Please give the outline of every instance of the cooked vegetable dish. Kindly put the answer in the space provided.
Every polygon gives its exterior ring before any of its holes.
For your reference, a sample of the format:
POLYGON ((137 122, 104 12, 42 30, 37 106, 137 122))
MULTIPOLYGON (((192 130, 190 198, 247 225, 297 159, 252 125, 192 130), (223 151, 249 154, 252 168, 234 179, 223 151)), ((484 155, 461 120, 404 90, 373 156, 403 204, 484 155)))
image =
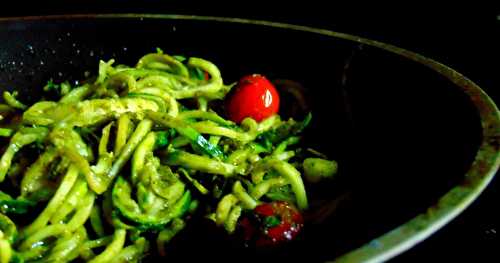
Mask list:
POLYGON ((167 244, 196 216, 203 216, 231 235, 241 232, 244 240, 258 246, 271 246, 292 240, 304 226, 302 212, 308 209, 308 199, 305 186, 333 176, 337 171, 337 163, 301 146, 301 134, 313 117, 310 113, 300 120, 279 118, 279 92, 265 76, 257 74, 245 76, 239 82, 225 85, 218 67, 209 61, 197 57, 170 56, 159 51, 141 57, 135 67, 115 65, 115 61, 100 61, 98 74, 76 84, 48 82, 44 88, 43 97, 32 105, 25 104, 15 91, 3 93, 4 103, 0 105, 0 138, 2 145, 0 164, 0 263, 15 262, 69 262, 75 260, 94 262, 140 262, 148 254, 166 255, 167 244))

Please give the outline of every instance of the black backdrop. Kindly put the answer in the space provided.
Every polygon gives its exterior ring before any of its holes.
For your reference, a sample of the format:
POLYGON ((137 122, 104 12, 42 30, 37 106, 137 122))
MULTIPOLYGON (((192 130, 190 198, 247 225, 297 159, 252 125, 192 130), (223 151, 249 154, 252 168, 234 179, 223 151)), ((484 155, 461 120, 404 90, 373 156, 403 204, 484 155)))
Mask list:
MULTIPOLYGON (((171 13, 253 18, 308 25, 354 34, 386 42, 415 51, 449 65, 479 84, 495 101, 500 102, 500 10, 495 8, 463 5, 459 8, 450 6, 437 7, 430 4, 401 3, 397 5, 378 6, 359 2, 341 6, 336 3, 319 3, 312 1, 302 1, 298 3, 276 2, 272 5, 268 2, 261 1, 222 3, 217 4, 212 1, 197 2, 187 1, 117 1, 89 1, 54 2, 38 4, 22 1, 0 8, 0 16, 15 16, 78 13, 171 13)), ((423 261, 499 261, 500 256, 497 252, 499 240, 498 235, 500 219, 497 213, 500 187, 497 177, 476 202, 455 220, 421 244, 393 260, 394 262, 423 261)))

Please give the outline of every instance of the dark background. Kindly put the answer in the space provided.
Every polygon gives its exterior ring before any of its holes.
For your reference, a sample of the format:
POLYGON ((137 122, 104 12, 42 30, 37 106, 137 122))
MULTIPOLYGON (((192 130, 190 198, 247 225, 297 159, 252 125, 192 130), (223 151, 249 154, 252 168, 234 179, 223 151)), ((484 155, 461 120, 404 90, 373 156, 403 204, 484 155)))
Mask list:
MULTIPOLYGON (((481 7, 464 4, 460 7, 453 5, 438 7, 432 4, 402 2, 397 5, 379 6, 357 2, 341 6, 336 3, 322 3, 311 1, 302 1, 298 3, 276 2, 271 6, 268 2, 258 1, 246 2, 234 1, 230 4, 215 4, 212 0, 199 3, 188 1, 125 1, 70 1, 66 3, 44 1, 43 6, 21 1, 0 9, 0 16, 18 16, 75 13, 172 13, 251 18, 307 25, 349 33, 390 43, 422 54, 435 59, 457 70, 477 83, 496 101, 500 101, 500 12, 498 8, 487 6, 481 7)), ((393 260, 395 262, 447 260, 445 261, 500 261, 500 256, 497 252, 499 240, 498 235, 500 221, 497 213, 500 187, 496 178, 486 190, 467 210, 445 227, 421 244, 393 260)))

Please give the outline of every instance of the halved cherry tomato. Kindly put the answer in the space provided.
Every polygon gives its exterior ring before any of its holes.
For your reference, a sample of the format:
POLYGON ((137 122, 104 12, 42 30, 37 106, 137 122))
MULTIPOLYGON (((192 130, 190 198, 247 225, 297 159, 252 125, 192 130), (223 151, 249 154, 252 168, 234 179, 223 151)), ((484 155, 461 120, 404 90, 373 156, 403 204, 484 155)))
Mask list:
POLYGON ((239 124, 244 118, 250 117, 259 122, 264 119, 278 113, 280 100, 278 92, 272 83, 264 76, 257 74, 253 74, 241 78, 232 94, 231 94, 226 102, 227 112, 230 119, 239 124))
POLYGON ((265 203, 258 206, 253 210, 253 216, 249 217, 244 217, 240 222, 240 227, 243 229, 244 239, 248 242, 253 240, 257 246, 268 246, 281 244, 294 239, 299 233, 303 227, 303 219, 301 214, 294 206, 287 202, 283 201, 276 201, 269 203, 265 203))

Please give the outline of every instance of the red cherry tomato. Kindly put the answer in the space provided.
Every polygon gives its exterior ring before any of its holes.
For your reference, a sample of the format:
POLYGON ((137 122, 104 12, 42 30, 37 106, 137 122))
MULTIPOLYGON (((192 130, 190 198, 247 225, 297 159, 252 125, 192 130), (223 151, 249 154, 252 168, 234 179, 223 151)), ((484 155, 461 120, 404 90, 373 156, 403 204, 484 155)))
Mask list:
POLYGON ((254 240, 256 246, 267 246, 280 244, 294 239, 302 229, 304 224, 302 216, 298 210, 292 205, 284 201, 276 201, 269 203, 265 203, 258 206, 253 210, 254 217, 252 218, 245 217, 239 222, 243 230, 244 237, 246 241, 254 240))
POLYGON ((250 117, 259 122, 264 119, 278 113, 280 100, 278 92, 271 82, 261 75, 257 74, 253 74, 241 78, 232 94, 230 95, 226 105, 229 118, 236 123, 240 123, 245 118, 250 117))

